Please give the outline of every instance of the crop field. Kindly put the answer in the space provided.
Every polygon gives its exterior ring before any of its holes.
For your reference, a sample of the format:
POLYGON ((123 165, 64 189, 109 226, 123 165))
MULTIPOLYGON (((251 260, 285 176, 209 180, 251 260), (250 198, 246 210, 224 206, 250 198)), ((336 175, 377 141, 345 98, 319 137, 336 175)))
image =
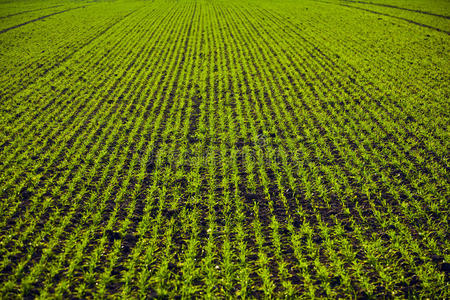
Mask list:
POLYGON ((450 295, 449 173, 450 53, 450 2, 446 0, 121 0, 97 1, 69 0, 0 0, 0 299, 206 298, 210 299, 249 298, 314 298, 337 299, 387 298, 448 299, 450 295))

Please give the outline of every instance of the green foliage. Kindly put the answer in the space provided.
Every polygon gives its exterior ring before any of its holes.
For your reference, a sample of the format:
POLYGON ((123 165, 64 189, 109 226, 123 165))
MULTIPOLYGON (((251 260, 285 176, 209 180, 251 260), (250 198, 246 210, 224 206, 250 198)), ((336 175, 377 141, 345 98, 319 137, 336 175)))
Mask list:
POLYGON ((425 0, 322 1, 212 0, 28 1, 0 2, 0 298, 204 298, 448 298, 449 247, 448 116, 448 18, 440 0, 428 5, 425 0))

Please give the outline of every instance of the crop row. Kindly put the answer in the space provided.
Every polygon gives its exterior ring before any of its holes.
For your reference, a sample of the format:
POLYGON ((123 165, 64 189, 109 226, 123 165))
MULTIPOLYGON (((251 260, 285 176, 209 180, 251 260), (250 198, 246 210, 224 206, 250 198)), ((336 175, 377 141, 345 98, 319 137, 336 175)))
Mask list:
MULTIPOLYGON (((448 183, 445 136, 422 121, 411 127, 408 120, 419 118, 399 97, 371 73, 361 73, 350 58, 337 55, 338 49, 316 34, 319 28, 328 28, 310 18, 300 28, 286 10, 276 10, 262 0, 252 3, 209 1, 168 1, 111 3, 111 18, 97 23, 83 43, 58 56, 58 62, 41 70, 30 67, 29 74, 3 88, 2 142, 0 148, 0 280, 2 297, 16 296, 102 298, 113 295, 126 298, 152 296, 215 297, 339 297, 344 296, 403 297, 409 295, 445 297, 448 278, 448 183)), ((341 35, 356 54, 362 51, 353 38, 341 35)), ((375 61, 381 65, 392 62, 388 57, 375 61)), ((311 2, 317 11, 324 4, 311 2)))

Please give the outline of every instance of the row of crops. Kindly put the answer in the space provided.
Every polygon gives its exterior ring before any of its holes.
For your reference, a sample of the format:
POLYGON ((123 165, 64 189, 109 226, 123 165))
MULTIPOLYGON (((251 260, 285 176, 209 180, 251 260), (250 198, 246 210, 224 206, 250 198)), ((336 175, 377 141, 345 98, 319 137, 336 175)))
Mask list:
POLYGON ((0 298, 134 298, 139 297, 266 298, 447 297, 449 280, 448 186, 448 37, 444 29, 449 19, 422 13, 427 7, 405 9, 351 1, 187 1, 24 1, 14 4, 0 0, 0 149, 0 298), (434 26, 419 26, 400 18, 420 23, 424 17, 434 26))

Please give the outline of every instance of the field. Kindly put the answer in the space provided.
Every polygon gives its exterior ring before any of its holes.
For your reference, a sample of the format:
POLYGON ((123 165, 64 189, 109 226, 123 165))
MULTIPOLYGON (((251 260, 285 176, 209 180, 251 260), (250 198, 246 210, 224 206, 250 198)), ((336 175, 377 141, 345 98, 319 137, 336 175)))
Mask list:
POLYGON ((175 298, 415 298, 448 299, 450 295, 449 173, 450 53, 450 2, 446 0, 238 0, 112 0, 108 1, 60 0, 0 0, 0 299, 33 298, 175 298))

